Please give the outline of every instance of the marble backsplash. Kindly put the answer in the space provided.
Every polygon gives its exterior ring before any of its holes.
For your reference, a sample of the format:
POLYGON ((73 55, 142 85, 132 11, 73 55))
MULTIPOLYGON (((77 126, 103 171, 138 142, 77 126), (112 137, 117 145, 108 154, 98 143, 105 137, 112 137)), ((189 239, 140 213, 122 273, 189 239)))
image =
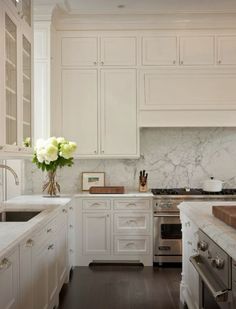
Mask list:
MULTIPOLYGON (((124 185, 127 190, 135 190, 138 186, 139 171, 144 168, 149 174, 149 179, 148 184, 149 188, 156 187, 170 188, 171 187, 201 187, 203 180, 211 176, 225 181, 224 186, 229 188, 236 187, 236 128, 146 128, 141 130, 141 156, 138 160, 120 159, 102 159, 76 160, 73 168, 63 168, 59 173, 59 182, 62 189, 62 193, 74 193, 81 190, 81 172, 100 171, 105 172, 106 178, 106 185, 124 185)), ((34 166, 30 161, 25 161, 25 194, 37 193, 41 193, 42 183, 44 179, 45 175, 34 166)))

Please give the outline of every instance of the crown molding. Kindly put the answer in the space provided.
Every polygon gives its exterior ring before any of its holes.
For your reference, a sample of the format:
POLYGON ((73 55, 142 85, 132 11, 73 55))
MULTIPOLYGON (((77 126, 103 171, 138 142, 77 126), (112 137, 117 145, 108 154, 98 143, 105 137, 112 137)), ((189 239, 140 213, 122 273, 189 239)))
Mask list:
POLYGON ((57 11, 55 19, 55 26, 57 30, 99 30, 104 29, 117 30, 125 28, 129 30, 146 29, 217 29, 215 28, 224 29, 232 29, 236 28, 236 13, 196 13, 198 12, 190 13, 172 13, 146 14, 79 14, 68 14, 63 11, 57 11))

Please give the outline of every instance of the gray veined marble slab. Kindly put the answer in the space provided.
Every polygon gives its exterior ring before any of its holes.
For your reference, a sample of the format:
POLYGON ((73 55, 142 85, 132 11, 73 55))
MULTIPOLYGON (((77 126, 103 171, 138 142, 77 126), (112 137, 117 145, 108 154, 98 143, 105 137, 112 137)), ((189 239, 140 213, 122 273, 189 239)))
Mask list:
POLYGON ((202 230, 213 240, 234 259, 236 259, 236 229, 233 228, 226 224, 222 221, 213 216, 212 211, 212 206, 225 206, 226 207, 232 205, 236 205, 236 202, 228 202, 222 201, 220 202, 183 202, 178 206, 181 212, 185 214, 188 217, 202 230))
MULTIPOLYGON (((202 181, 211 176, 225 181, 225 187, 229 188, 236 187, 236 128, 143 128, 140 135, 141 151, 141 155, 140 159, 133 160, 123 159, 83 159, 75 160, 75 165, 71 168, 62 168, 58 174, 61 187, 63 193, 78 193, 81 189, 81 174, 83 171, 106 172, 106 185, 116 185, 124 186, 127 191, 133 191, 138 189, 139 170, 145 169, 149 173, 148 188, 195 187, 197 188, 202 187, 202 181)), ((45 175, 34 165, 29 161, 26 161, 25 168, 25 193, 29 194, 42 193, 42 185, 45 175)))

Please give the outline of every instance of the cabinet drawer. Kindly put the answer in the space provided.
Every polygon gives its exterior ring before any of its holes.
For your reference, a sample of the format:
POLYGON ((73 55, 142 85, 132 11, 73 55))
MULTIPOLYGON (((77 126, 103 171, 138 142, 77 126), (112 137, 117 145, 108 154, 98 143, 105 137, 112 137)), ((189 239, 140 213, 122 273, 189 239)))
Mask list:
POLYGON ((150 201, 147 199, 122 199, 118 200, 115 200, 114 203, 114 210, 149 210, 150 208, 150 201))
POLYGON ((95 199, 93 200, 82 200, 83 210, 110 210, 110 201, 108 200, 99 200, 95 199))
POLYGON ((146 234, 150 232, 150 215, 147 213, 116 213, 114 216, 114 233, 123 233, 127 234, 132 233, 146 234))
POLYGON ((150 249, 150 240, 149 236, 115 236, 114 243, 114 248, 115 254, 128 254, 126 255, 133 254, 148 254, 150 249))

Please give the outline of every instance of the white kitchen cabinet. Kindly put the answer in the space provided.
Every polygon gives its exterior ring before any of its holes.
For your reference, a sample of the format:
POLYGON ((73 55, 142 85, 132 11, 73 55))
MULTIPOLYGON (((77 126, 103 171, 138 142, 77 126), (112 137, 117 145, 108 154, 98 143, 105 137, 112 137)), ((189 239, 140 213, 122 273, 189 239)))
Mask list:
POLYGON ((18 309, 19 301, 19 252, 18 248, 12 252, 8 255, 0 260, 0 289, 1 293, 0 302, 0 308, 3 309, 18 309))
POLYGON ((68 225, 68 217, 67 213, 68 213, 67 207, 63 208, 61 213, 57 218, 57 262, 58 280, 59 290, 60 290, 65 281, 67 276, 68 266, 68 231, 67 233, 68 225))
POLYGON ((99 213, 93 212, 95 213, 83 213, 83 231, 82 229, 83 236, 83 255, 89 255, 93 254, 96 255, 110 255, 110 237, 111 231, 110 224, 110 214, 105 212, 99 213))
POLYGON ((58 86, 61 90, 57 98, 61 102, 60 111, 60 121, 55 119, 55 123, 54 127, 55 135, 62 135, 78 143, 77 157, 85 158, 100 157, 139 157, 138 140, 139 133, 137 125, 137 78, 136 73, 137 53, 137 40, 136 36, 113 36, 99 35, 89 37, 68 33, 67 36, 63 33, 59 38, 60 54, 57 61, 60 72, 60 79, 58 86), (104 69, 109 66, 111 69, 104 69), (78 56, 82 54, 81 58, 78 56))
POLYGON ((213 65, 215 60, 215 53, 214 36, 189 36, 183 37, 185 36, 181 37, 180 38, 180 65, 186 66, 190 65, 213 65))
POLYGON ((142 64, 145 65, 166 65, 171 66, 176 65, 177 61, 177 37, 175 36, 146 36, 142 38, 142 64))
POLYGON ((217 39, 217 64, 220 65, 236 65, 236 36, 232 36, 228 35, 230 36, 218 36, 217 39))
POLYGON ((48 290, 49 290, 48 285, 48 245, 46 241, 42 246, 34 248, 33 253, 33 275, 34 279, 33 286, 33 308, 36 309, 47 309, 49 305, 48 290))
POLYGON ((75 260, 75 264, 79 266, 87 266, 94 261, 134 261, 139 261, 146 266, 152 265, 153 258, 152 251, 152 241, 153 237, 152 228, 153 224, 152 215, 152 199, 141 197, 115 197, 109 196, 105 198, 95 197, 76 197, 75 203, 76 207, 76 212, 75 231, 78 236, 75 240, 75 247, 76 251, 75 260))
POLYGON ((145 255, 149 254, 150 250, 150 237, 146 236, 141 236, 129 235, 124 236, 116 235, 114 238, 114 253, 118 255, 131 255, 136 254, 140 255, 145 254, 145 255))
POLYGON ((182 238, 183 246, 183 267, 181 287, 182 291, 181 292, 189 308, 193 308, 195 309, 199 308, 199 277, 194 267, 191 263, 189 259, 192 256, 197 254, 198 250, 197 251, 198 233, 198 227, 185 215, 181 213, 181 217, 183 240, 182 238))
POLYGON ((116 66, 135 66, 137 62, 137 58, 136 37, 110 37, 102 36, 101 39, 101 58, 100 65, 109 66, 109 65, 116 66))
POLYGON ((20 245, 20 308, 24 309, 25 308, 29 309, 33 309, 33 279, 34 281, 33 275, 32 254, 32 249, 35 244, 33 238, 29 237, 26 238, 20 245))
POLYGON ((72 37, 66 38, 66 37, 62 39, 61 43, 61 47, 62 53, 61 62, 63 66, 93 66, 97 65, 98 59, 98 38, 96 37, 72 37))
POLYGON ((32 67, 32 42, 31 15, 31 1, 27 0, 22 0, 15 6, 11 3, 7 4, 2 1, 0 5, 1 22, 0 33, 0 40, 2 48, 1 54, 0 69, 2 80, 0 91, 1 111, 1 123, 3 124, 0 136, 1 151, 5 152, 18 153, 18 155, 25 154, 29 151, 23 147, 23 140, 27 137, 32 138, 32 79, 31 75, 32 67))
POLYGON ((62 133, 67 139, 72 140, 78 143, 77 155, 96 155, 98 152, 98 73, 96 69, 86 70, 81 69, 75 70, 70 70, 62 70, 62 133))
POLYGON ((137 147, 137 110, 136 87, 136 69, 122 69, 116 70, 112 69, 110 70, 102 70, 101 75, 101 90, 102 130, 102 141, 101 152, 105 155, 137 155, 138 152, 137 147))
POLYGON ((68 256, 69 272, 75 265, 75 213, 74 204, 75 203, 71 202, 68 207, 68 256))

